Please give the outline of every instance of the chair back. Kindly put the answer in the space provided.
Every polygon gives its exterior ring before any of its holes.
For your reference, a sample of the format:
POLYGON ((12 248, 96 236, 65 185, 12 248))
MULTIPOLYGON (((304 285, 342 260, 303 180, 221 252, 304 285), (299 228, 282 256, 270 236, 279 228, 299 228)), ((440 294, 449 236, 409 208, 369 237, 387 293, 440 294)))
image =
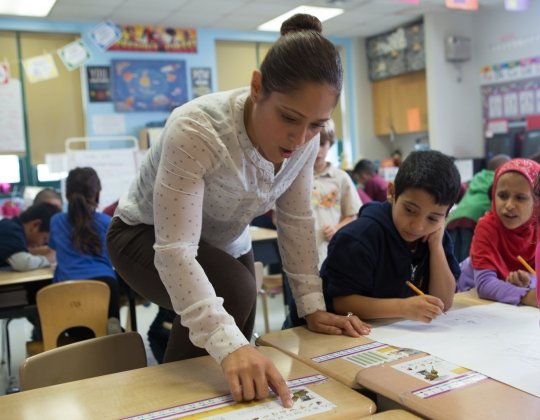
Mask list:
POLYGON ((134 369, 147 367, 147 359, 144 344, 141 336, 136 332, 127 332, 89 339, 53 349, 28 358, 20 367, 20 386, 23 391, 62 383, 134 369))
POLYGON ((42 331, 44 349, 45 351, 58 347, 58 338, 66 329, 77 327, 88 327, 94 334, 96 338, 107 334, 106 330, 110 295, 110 290, 106 283, 94 280, 69 280, 49 285, 39 290, 36 296, 37 305, 42 331))

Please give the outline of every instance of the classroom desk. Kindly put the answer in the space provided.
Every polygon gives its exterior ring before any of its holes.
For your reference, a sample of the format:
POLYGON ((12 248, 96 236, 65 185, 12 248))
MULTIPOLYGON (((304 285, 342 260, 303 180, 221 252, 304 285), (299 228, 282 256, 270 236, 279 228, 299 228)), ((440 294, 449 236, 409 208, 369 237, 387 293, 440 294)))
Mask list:
MULTIPOLYGON (((4 327, 2 332, 5 345, 2 350, 2 361, 4 361, 4 348, 6 352, 6 362, 8 374, 8 386, 5 393, 15 392, 19 389, 12 374, 11 361, 11 348, 9 334, 9 324, 12 319, 33 316, 37 316, 37 309, 34 295, 29 299, 25 299, 25 303, 18 302, 14 304, 9 304, 9 302, 4 302, 0 308, 0 319, 5 320, 4 327)), ((6 296, 6 301, 9 300, 9 293, 6 289, 13 289, 14 285, 17 289, 22 289, 27 294, 35 295, 36 291, 40 288, 50 284, 53 277, 53 270, 51 267, 31 271, 21 272, 0 270, 0 295, 5 292, 6 296)))
MULTIPOLYGON (((0 397, 0 413, 7 419, 13 420, 54 419, 118 419, 201 401, 228 394, 228 388, 219 366, 208 356, 159 365, 27 391, 0 397)), ((364 417, 374 412, 376 407, 372 401, 329 378, 325 381, 305 386, 336 405, 334 409, 310 418, 331 419, 347 419, 364 417)), ((304 378, 321 373, 275 349, 260 347, 261 352, 271 358, 284 377, 288 379, 304 378)))
POLYGON ((270 229, 250 226, 250 232, 255 260, 263 263, 263 265, 276 264, 281 264, 281 260, 277 240, 277 231, 270 229))
MULTIPOLYGON (((424 353, 408 358, 360 370, 357 374, 357 380, 358 384, 396 402, 409 409, 429 418, 454 420, 463 419, 540 419, 540 399, 532 395, 490 378, 444 393, 427 398, 422 398, 414 394, 413 391, 426 387, 427 383, 390 367, 406 360, 411 360, 428 355, 424 353)), ((492 303, 477 296, 475 289, 468 292, 456 295, 456 308, 474 305, 492 303)))
POLYGON ((53 268, 49 267, 40 269, 23 272, 9 271, 0 271, 0 288, 3 286, 18 284, 22 284, 40 281, 52 280, 54 272, 53 268))
MULTIPOLYGON (((320 362, 313 361, 312 358, 348 349, 373 342, 372 340, 364 336, 357 338, 345 336, 331 336, 313 332, 302 326, 290 329, 272 332, 264 335, 257 339, 257 344, 274 347, 284 352, 290 356, 295 357, 325 374, 350 387, 356 389, 364 388, 356 381, 356 373, 363 368, 340 357, 335 358, 331 360, 320 362)), ((454 307, 458 308, 473 304, 489 303, 478 298, 477 293, 474 290, 457 294, 454 300, 454 307)), ((392 322, 394 320, 385 320, 383 321, 369 322, 373 325, 392 322)))
POLYGON ((331 360, 320 363, 313 361, 312 358, 354 347, 372 342, 373 341, 365 337, 332 336, 309 331, 306 327, 303 326, 279 331, 271 332, 260 337, 256 340, 258 345, 271 346, 303 362, 345 385, 351 388, 362 388, 356 381, 356 371, 361 368, 350 362, 338 357, 331 360))
MULTIPOLYGON (((360 370, 357 375, 357 381, 363 386, 400 404, 406 408, 432 419, 465 420, 477 419, 481 420, 492 419, 540 419, 540 399, 510 386, 489 378, 479 382, 428 398, 421 398, 413 394, 413 391, 426 387, 427 383, 390 367, 394 364, 403 362, 405 358, 397 361, 360 370)), ((407 360, 425 356, 426 353, 409 357, 407 360)))

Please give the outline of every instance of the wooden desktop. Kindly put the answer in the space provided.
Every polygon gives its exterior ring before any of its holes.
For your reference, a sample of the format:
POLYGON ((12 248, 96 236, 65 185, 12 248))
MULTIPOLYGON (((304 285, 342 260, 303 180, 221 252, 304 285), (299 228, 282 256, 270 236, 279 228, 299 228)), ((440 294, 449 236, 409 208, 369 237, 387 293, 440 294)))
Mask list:
MULTIPOLYGON (((78 419, 118 419, 175 407, 225 395, 229 393, 227 385, 219 365, 209 356, 159 365, 27 391, 0 397, 0 410, 2 416, 11 420, 36 419, 57 419, 61 418, 78 419)), ((335 409, 320 414, 312 418, 331 419, 347 419, 367 416, 375 412, 376 406, 371 400, 329 378, 324 381, 306 385, 307 388, 336 405, 335 409)), ((260 351, 271 359, 286 379, 306 378, 315 375, 321 375, 319 372, 273 348, 261 347, 260 351)))

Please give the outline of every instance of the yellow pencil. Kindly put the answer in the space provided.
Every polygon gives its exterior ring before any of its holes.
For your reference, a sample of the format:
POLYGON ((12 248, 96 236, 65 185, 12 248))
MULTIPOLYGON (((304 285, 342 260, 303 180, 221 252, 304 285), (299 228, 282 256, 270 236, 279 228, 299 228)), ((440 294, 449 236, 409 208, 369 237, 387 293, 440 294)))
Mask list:
MULTIPOLYGON (((413 290, 417 295, 421 296, 425 295, 423 291, 421 290, 415 285, 411 282, 410 281, 406 281, 407 286, 413 290)), ((446 311, 443 310, 443 314, 446 314, 446 311)))
POLYGON ((536 271, 526 262, 524 258, 519 255, 518 254, 517 258, 521 263, 532 275, 536 276, 536 271))
POLYGON ((421 290, 411 282, 410 281, 406 281, 407 286, 413 290, 416 294, 420 296, 424 295, 424 292, 421 290))

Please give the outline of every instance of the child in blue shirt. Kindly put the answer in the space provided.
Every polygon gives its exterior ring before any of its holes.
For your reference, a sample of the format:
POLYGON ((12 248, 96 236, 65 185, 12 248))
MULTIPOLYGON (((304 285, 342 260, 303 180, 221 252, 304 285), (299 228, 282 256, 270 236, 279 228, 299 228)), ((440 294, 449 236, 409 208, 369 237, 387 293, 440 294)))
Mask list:
POLYGON ((415 151, 410 154, 400 167, 394 182, 388 185, 388 201, 367 203, 361 208, 357 220, 345 226, 335 234, 329 245, 328 256, 321 269, 327 303, 338 314, 353 314, 365 319, 386 318, 401 318, 429 322, 451 307, 460 270, 458 263, 453 254, 453 245, 449 235, 445 231, 445 223, 449 210, 457 199, 460 187, 460 175, 451 158, 437 151, 415 151), (419 296, 406 284, 411 282, 425 294, 419 296))
POLYGON ((100 180, 95 170, 89 167, 81 167, 70 170, 66 182, 66 196, 68 203, 68 211, 54 216, 51 220, 49 246, 56 251, 57 264, 54 275, 54 282, 83 279, 92 279, 102 281, 108 284, 111 292, 110 299, 108 333, 121 332, 119 320, 119 290, 118 281, 107 252, 106 243, 106 234, 111 220, 111 216, 95 211, 98 205, 101 188, 100 180))

